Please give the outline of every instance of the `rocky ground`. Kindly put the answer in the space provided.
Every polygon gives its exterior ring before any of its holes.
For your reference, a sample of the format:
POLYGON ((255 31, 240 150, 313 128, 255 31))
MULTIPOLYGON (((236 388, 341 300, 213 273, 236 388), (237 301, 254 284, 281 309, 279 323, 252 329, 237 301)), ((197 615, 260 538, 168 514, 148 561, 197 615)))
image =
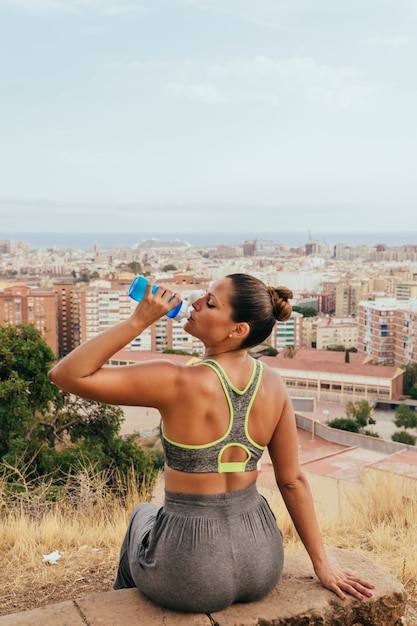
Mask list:
MULTIPOLYGON (((0 615, 5 615, 33 609, 51 604, 75 599, 98 592, 103 592, 111 590, 114 574, 114 567, 106 570, 99 569, 95 570, 87 570, 75 580, 60 581, 52 588, 34 584, 16 594, 10 593, 6 596, 1 598, 0 615)), ((406 612, 399 626, 417 626, 417 589, 415 585, 409 585, 407 589, 410 596, 406 612)))
POLYGON ((8 589, 2 591, 0 599, 0 615, 5 615, 24 611, 52 604, 74 599, 97 592, 102 592, 111 590, 115 572, 115 567, 106 569, 88 569, 82 572, 77 572, 77 578, 70 580, 59 580, 53 586, 40 582, 38 585, 34 580, 27 586, 18 590, 8 589))

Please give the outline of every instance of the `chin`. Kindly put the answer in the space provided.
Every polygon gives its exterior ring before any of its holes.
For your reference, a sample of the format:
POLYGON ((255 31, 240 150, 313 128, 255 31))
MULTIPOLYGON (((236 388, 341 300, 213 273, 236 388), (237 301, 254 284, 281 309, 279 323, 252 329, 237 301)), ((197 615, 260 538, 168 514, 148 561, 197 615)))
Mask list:
POLYGON ((187 320, 183 326, 183 330, 189 334, 198 338, 199 338, 197 333, 195 331, 194 333, 193 322, 192 320, 187 320))

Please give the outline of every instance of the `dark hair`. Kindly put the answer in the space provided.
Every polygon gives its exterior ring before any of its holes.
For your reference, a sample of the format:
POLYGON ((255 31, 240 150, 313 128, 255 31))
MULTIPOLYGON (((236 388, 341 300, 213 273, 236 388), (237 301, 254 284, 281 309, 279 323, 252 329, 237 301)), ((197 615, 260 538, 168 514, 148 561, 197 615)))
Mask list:
POLYGON ((271 333, 276 321, 284 321, 290 318, 292 309, 289 299, 293 297, 292 291, 285 287, 269 287, 256 277, 246 274, 235 273, 227 276, 232 282, 232 288, 229 298, 229 302, 232 309, 232 318, 234 322, 248 322, 251 331, 241 344, 241 348, 249 348, 261 344, 271 333))

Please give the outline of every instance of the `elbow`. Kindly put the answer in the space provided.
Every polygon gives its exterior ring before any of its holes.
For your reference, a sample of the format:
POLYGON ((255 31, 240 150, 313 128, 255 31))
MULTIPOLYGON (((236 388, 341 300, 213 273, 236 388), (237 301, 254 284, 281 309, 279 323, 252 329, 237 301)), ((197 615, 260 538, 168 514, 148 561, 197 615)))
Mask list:
POLYGON ((54 367, 50 369, 47 374, 48 378, 51 383, 56 384, 55 379, 55 375, 54 370, 55 372, 55 367, 54 367))
POLYGON ((302 483, 301 478, 297 478, 290 481, 281 483, 278 483, 278 486, 281 492, 292 493, 297 491, 300 487, 302 483))
POLYGON ((301 471, 298 475, 288 480, 277 481, 278 488, 284 497, 285 494, 290 497, 299 493, 303 491, 306 487, 306 479, 304 474, 301 471))
POLYGON ((61 380, 59 363, 57 364, 49 370, 47 374, 49 381, 56 386, 60 388, 64 388, 62 386, 63 381, 61 380))

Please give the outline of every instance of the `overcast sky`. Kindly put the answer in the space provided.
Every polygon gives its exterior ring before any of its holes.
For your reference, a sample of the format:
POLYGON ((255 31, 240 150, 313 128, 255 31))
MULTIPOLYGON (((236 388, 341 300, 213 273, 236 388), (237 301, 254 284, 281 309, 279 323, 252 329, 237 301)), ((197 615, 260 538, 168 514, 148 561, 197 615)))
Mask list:
POLYGON ((311 231, 417 231, 417 0, 0 0, 0 240, 2 232, 61 231, 121 232, 136 229, 167 231, 234 230, 311 231))

